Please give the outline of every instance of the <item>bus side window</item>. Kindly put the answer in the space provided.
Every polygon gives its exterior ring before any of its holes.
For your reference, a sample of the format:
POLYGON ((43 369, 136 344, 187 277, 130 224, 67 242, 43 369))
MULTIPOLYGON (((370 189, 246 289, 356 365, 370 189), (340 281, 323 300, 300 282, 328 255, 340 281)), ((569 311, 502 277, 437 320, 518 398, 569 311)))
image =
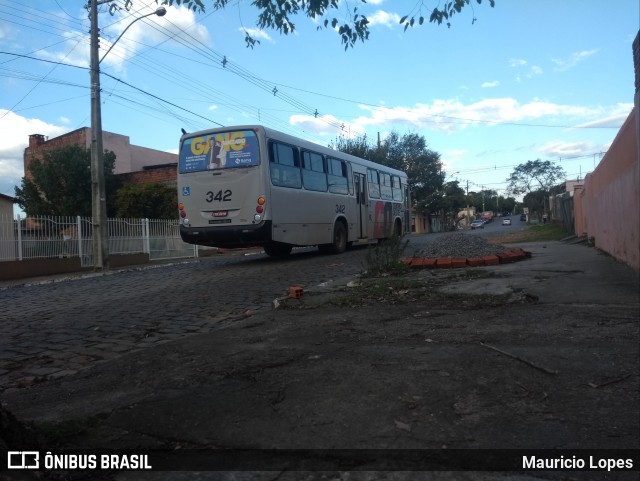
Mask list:
POLYGON ((271 180, 273 185, 301 189, 302 185, 300 170, 299 154, 296 148, 288 145, 275 142, 271 142, 269 151, 270 155, 270 168, 271 180))
POLYGON ((400 177, 396 176, 392 176, 392 182, 393 200, 396 201, 402 201, 403 199, 403 195, 401 181, 400 177))
POLYGON ((322 155, 313 152, 303 151, 302 155, 303 163, 302 175, 304 188, 308 190, 326 192, 327 190, 327 177, 325 172, 324 159, 322 155))
POLYGON ((341 160, 333 158, 327 158, 329 191, 333 193, 345 194, 345 195, 349 193, 347 178, 347 174, 348 170, 345 162, 341 160))
POLYGON ((381 172, 379 175, 380 179, 380 192, 382 200, 392 200, 392 195, 391 178, 390 174, 381 172))
POLYGON ((380 199, 380 189, 378 177, 378 172, 373 169, 367 169, 367 173, 369 192, 369 197, 371 198, 380 199))

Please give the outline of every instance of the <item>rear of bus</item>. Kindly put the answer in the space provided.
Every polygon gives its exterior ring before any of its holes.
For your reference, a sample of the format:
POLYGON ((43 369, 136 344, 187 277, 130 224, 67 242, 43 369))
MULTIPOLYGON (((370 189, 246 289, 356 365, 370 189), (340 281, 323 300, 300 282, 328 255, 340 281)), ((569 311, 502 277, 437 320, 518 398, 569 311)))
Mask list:
POLYGON ((180 233, 184 242, 199 245, 230 248, 264 244, 271 239, 271 222, 265 218, 267 207, 266 176, 263 172, 269 163, 262 160, 264 135, 259 127, 245 126, 228 129, 224 128, 185 134, 180 141, 178 173, 178 204, 180 216, 180 233))

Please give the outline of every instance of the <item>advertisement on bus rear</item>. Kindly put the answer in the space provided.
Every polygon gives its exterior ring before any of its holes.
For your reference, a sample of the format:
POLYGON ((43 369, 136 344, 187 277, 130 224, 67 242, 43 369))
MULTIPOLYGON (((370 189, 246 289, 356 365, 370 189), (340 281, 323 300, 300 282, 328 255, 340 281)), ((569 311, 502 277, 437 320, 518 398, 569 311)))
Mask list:
POLYGON ((185 173, 202 171, 255 166, 260 164, 258 140, 255 132, 250 130, 242 131, 221 132, 185 139, 181 147, 179 159, 179 173, 185 173))

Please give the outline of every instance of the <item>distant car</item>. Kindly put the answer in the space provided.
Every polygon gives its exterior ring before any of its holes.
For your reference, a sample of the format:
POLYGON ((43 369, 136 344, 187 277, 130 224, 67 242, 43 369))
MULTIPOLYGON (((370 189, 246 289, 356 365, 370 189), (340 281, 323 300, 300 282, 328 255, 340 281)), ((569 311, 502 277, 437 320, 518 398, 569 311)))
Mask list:
POLYGON ((502 224, 503 226, 507 225, 505 226, 510 226, 511 224, 511 219, 507 218, 506 218, 502 220, 502 224))
POLYGON ((481 220, 473 220, 475 221, 471 222, 471 229, 482 228, 484 228, 484 222, 481 220))
POLYGON ((521 214, 520 219, 521 221, 525 221, 527 220, 526 218, 526 214, 521 214))

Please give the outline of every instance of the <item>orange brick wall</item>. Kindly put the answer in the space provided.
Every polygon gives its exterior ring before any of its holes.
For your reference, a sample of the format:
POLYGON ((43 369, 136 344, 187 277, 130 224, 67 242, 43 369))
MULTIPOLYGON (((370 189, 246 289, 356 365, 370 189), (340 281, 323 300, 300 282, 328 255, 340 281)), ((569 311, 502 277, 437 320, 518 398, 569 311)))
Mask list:
POLYGON ((119 175, 120 179, 125 183, 142 184, 154 182, 159 183, 164 183, 172 185, 176 185, 177 179, 177 165, 173 165, 171 166, 165 166, 134 172, 122 174, 119 175))
POLYGON ((41 153, 46 151, 60 148, 72 144, 77 144, 89 147, 90 143, 89 132, 91 130, 85 127, 54 138, 46 141, 43 135, 29 135, 29 146, 25 149, 24 156, 24 166, 25 174, 28 179, 30 175, 29 168, 30 162, 35 158, 41 158, 41 153))

